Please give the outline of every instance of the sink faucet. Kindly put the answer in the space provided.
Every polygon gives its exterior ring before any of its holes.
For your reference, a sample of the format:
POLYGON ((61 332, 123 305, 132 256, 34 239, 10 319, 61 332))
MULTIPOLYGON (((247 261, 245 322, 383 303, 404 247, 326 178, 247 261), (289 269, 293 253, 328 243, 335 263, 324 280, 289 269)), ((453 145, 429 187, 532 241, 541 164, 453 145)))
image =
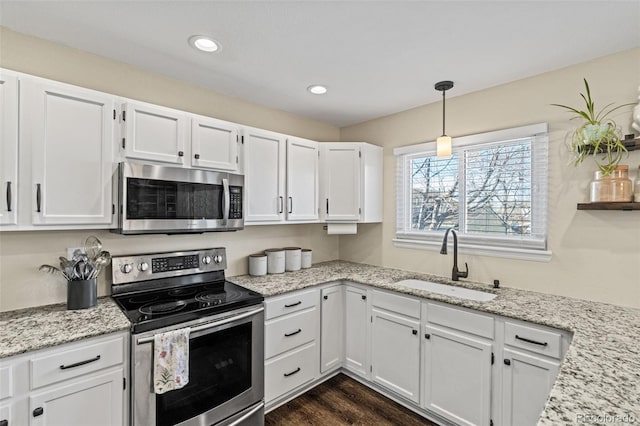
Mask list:
POLYGON ((440 254, 447 255, 447 240, 450 230, 453 236, 454 246, 453 268, 452 271, 452 280, 457 281, 461 278, 468 278, 468 266, 465 261, 465 272, 461 272, 458 270, 457 257, 458 246, 457 239, 457 235, 456 231, 452 228, 448 228, 445 233, 440 254))

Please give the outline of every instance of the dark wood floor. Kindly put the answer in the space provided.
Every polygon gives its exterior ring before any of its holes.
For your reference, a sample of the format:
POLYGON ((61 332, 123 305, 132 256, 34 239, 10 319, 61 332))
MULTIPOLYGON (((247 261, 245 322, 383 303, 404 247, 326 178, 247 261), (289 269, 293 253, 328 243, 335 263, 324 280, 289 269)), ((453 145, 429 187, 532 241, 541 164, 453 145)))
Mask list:
POLYGON ((436 425, 343 374, 339 374, 286 404, 267 414, 265 418, 265 426, 308 425, 324 426, 329 425, 350 425, 383 426, 400 425, 404 426, 421 425, 436 425))

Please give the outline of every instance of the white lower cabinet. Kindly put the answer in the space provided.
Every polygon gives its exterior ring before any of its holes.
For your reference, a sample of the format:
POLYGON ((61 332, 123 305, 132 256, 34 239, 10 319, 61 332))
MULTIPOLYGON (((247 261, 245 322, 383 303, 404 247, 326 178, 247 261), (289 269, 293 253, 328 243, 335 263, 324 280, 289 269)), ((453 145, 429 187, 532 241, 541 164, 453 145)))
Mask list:
POLYGON ((344 355, 344 288, 343 284, 321 289, 321 362, 320 371, 323 373, 341 367, 344 355))
POLYGON ((128 400, 126 386, 128 351, 128 332, 119 332, 0 360, 0 424, 6 420, 6 425, 25 425, 38 426, 47 425, 82 426, 87 425, 106 426, 125 425, 128 400))
POLYGON ((345 285, 345 320, 344 329, 345 333, 344 346, 344 367, 351 372, 365 377, 369 377, 369 368, 370 362, 368 361, 369 347, 369 333, 370 325, 367 290, 363 288, 345 285))

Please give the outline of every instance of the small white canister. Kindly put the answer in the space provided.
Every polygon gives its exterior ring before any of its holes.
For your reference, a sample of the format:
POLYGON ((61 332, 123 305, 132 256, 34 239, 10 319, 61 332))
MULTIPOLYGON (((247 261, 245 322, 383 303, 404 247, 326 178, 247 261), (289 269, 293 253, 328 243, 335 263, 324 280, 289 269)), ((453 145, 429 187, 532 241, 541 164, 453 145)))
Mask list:
POLYGON ((285 271, 297 271, 301 269, 301 247, 285 247, 285 271))
POLYGON ((285 269, 285 251, 281 248, 274 248, 265 250, 265 253, 267 257, 267 274, 275 274, 284 273, 285 269))
POLYGON ((252 276, 263 276, 267 274, 267 255, 263 253, 257 253, 249 255, 249 274, 252 276))
POLYGON ((301 268, 306 269, 311 267, 312 265, 312 250, 310 249, 302 249, 301 252, 301 268))

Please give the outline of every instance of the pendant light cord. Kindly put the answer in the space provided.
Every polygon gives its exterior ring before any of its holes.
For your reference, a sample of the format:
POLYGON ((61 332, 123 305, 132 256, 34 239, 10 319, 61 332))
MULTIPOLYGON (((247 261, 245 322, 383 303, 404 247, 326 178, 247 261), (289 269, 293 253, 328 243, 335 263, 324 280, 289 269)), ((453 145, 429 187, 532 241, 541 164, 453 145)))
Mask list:
POLYGON ((442 127, 443 129, 442 136, 446 136, 445 127, 445 90, 442 91, 443 101, 443 115, 442 113, 443 121, 442 127))

